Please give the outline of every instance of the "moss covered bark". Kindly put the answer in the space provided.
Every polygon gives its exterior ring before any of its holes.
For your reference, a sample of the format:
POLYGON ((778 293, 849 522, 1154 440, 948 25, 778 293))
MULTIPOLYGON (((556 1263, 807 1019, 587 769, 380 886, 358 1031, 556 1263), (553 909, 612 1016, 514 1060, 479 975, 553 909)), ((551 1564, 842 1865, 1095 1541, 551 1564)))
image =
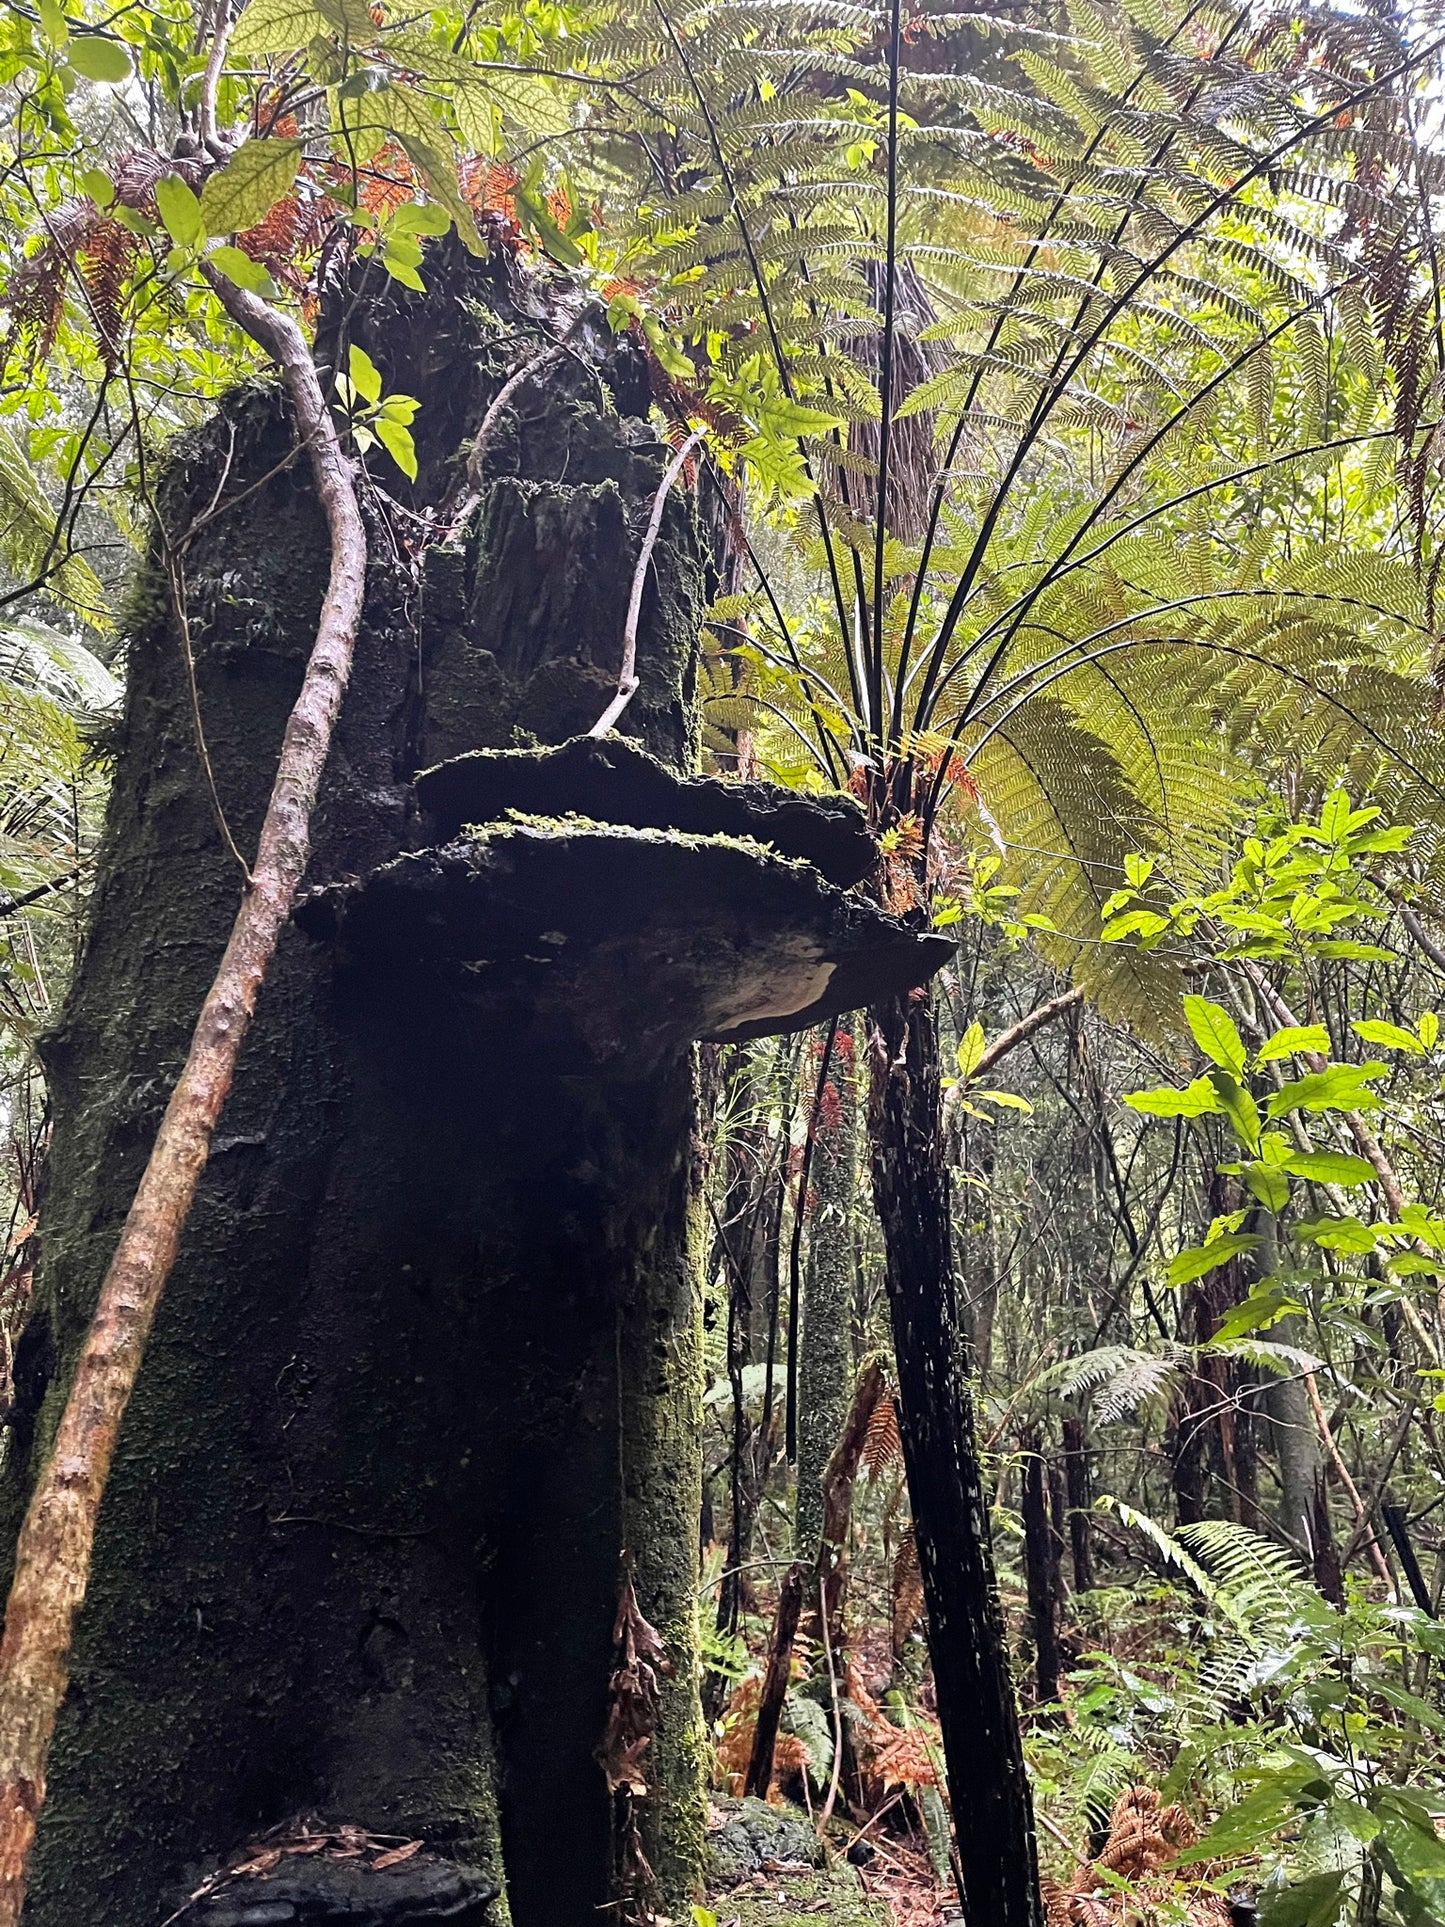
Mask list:
MULTIPOLYGON (((413 1837, 504 1877, 517 1927, 592 1922, 605 1896, 607 1809, 597 1760, 621 1553, 636 1556, 641 1605, 666 1636, 674 1668, 661 1735, 653 1849, 669 1892, 690 1886, 700 1844, 693 1604, 699 1378, 693 1223, 691 1068, 680 1056, 632 1081, 585 1059, 541 1065, 523 1028, 476 1024, 460 1006, 339 981, 329 949, 293 929, 283 941, 160 1316, 107 1495, 26 1910, 33 1927, 154 1927, 245 1840, 302 1812, 413 1837)), ((408 780, 420 764, 481 744, 561 740, 593 720, 614 680, 637 507, 650 501, 668 454, 646 425, 646 368, 628 346, 586 326, 492 447, 476 526, 414 569, 393 529, 376 524, 365 629, 316 824, 315 882, 364 873, 417 840, 408 780)), ((145 574, 130 612, 131 677, 86 956, 49 1054, 55 1122, 37 1311, 22 1343, 26 1402, 8 1475, 16 1512, 231 916, 237 887, 201 780, 178 637, 155 573, 145 574)), ((239 844, 253 840, 325 584, 325 537, 273 392, 250 390, 174 455, 163 510, 178 530, 227 468, 226 497, 282 465, 194 540, 187 569, 201 702, 221 799, 239 844)), ((359 309, 352 328, 394 388, 420 396, 418 509, 441 501, 528 324, 501 267, 450 264, 424 299, 393 292, 359 309)), ((674 764, 690 755, 692 662, 708 562, 693 503, 673 496, 644 612, 640 690, 626 725, 674 764)))
POLYGON ((824 1516, 823 1476, 847 1418, 855 1374, 852 1333, 855 1275, 853 1220, 856 1197, 858 1114, 854 1068, 854 1030, 848 1022, 839 1021, 831 1073, 820 1104, 813 1153, 815 1199, 804 1284, 798 1375, 798 1437, 795 1554, 811 1563, 818 1560, 824 1516))

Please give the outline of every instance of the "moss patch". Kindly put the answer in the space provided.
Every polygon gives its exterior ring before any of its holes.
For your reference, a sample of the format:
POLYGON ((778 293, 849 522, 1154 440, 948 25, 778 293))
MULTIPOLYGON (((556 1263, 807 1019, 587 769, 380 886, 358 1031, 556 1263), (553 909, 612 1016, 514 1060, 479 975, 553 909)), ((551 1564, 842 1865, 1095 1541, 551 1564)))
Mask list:
POLYGON ((890 1927, 887 1908, 866 1896, 852 1867, 837 1859, 829 1867, 798 1872, 771 1872, 755 1874, 742 1884, 711 1896, 708 1903, 721 1927, 815 1927, 818 1920, 834 1923, 834 1927, 890 1927))

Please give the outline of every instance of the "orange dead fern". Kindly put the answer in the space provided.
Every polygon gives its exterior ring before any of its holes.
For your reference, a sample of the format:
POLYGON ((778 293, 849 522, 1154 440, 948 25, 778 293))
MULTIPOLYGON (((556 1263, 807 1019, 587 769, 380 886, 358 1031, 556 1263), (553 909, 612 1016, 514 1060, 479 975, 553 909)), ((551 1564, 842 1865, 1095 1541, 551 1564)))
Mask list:
POLYGON ((871 1481, 878 1481, 888 1472, 902 1468, 903 1452, 896 1407, 892 1397, 884 1396, 879 1399, 869 1420, 861 1455, 863 1464, 871 1481))
POLYGON ((900 1655, 924 1611, 924 1592, 914 1528, 910 1526, 901 1541, 893 1568, 891 1592, 892 1646, 895 1656, 900 1655))
POLYGON ((102 216, 91 229, 76 254, 106 372, 114 373, 119 365, 122 352, 127 283, 133 271, 140 247, 139 239, 118 220, 102 216))
POLYGON ((1123 1927, 1138 1916, 1138 1907, 1117 1883, 1126 1881, 1145 1905, 1146 1916, 1153 1909, 1182 1907, 1189 1927, 1227 1927, 1230 1909, 1222 1896, 1194 1882, 1182 1882, 1171 1869, 1180 1852, 1198 1843, 1199 1830, 1178 1803, 1164 1804, 1158 1791, 1146 1786, 1130 1786, 1118 1797, 1112 1810, 1109 1836, 1098 1857, 1080 1866, 1067 1887, 1047 1882, 1045 1894, 1048 1927, 1123 1927))

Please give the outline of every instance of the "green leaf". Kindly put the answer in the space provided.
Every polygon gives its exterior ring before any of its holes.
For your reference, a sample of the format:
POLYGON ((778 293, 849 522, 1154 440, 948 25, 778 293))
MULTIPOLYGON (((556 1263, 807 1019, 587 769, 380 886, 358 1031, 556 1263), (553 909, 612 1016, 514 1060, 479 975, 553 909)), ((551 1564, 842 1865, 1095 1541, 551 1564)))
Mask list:
POLYGON ((397 422, 378 416, 373 423, 376 435, 409 479, 415 482, 418 468, 413 438, 409 429, 397 422))
POLYGON ((290 191, 300 165, 303 144, 300 138, 260 138, 247 141, 224 167, 206 179, 200 199, 201 215, 208 231, 214 234, 242 231, 261 223, 272 207, 290 191))
POLYGON ((1417 1054, 1423 1054, 1425 1046, 1415 1034, 1391 1022, 1380 1019, 1363 1019, 1352 1022, 1352 1029, 1367 1043, 1417 1054))
POLYGON ((58 49, 65 46, 69 38, 69 26, 63 9, 56 0, 38 0, 38 12, 43 34, 50 45, 58 49))
POLYGON ((1332 939, 1310 943, 1311 952, 1319 957, 1367 961, 1395 962, 1398 954, 1383 946, 1365 943, 1352 939, 1332 939))
POLYGON ((1340 1872, 1326 1870, 1312 1873, 1288 1888, 1268 1895, 1261 1908, 1259 1916, 1261 1927, 1335 1927, 1339 1914, 1344 1876, 1340 1872))
POLYGON ((377 39, 378 28, 371 16, 367 0, 317 0, 320 8, 334 32, 350 42, 366 44, 377 39))
POLYGON ((1237 1136, 1247 1151, 1253 1152, 1257 1149, 1260 1137, 1260 1118, 1257 1104, 1251 1094, 1242 1086, 1234 1075, 1222 1069, 1216 1069, 1209 1074, 1209 1080, 1215 1089, 1223 1109, 1228 1116, 1237 1136))
POLYGON ((1365 1159, 1341 1151, 1292 1152, 1280 1159, 1281 1166, 1293 1175, 1325 1183, 1351 1185, 1371 1181, 1375 1175, 1373 1166, 1365 1159))
POLYGON ((1032 1116, 1034 1107, 1028 1100, 1018 1094, 988 1089, 971 1092, 974 1097, 1008 1108, 1015 1109, 1032 1116))
POLYGON ((1365 1224, 1358 1218, 1351 1215, 1336 1216, 1327 1215, 1314 1220, 1300 1222, 1295 1228, 1295 1236, 1325 1248, 1351 1254, 1366 1254, 1375 1251, 1378 1242, 1379 1228, 1365 1224))
POLYGON ((1233 1257, 1256 1248, 1260 1241, 1256 1234, 1238 1233, 1217 1238, 1205 1245, 1183 1249, 1170 1262, 1165 1273, 1170 1286, 1179 1286, 1192 1282, 1225 1264, 1233 1257))
POLYGON ((1123 1101, 1132 1108, 1145 1114, 1160 1117, 1192 1117, 1222 1113, 1224 1108, 1214 1087, 1206 1077, 1200 1077, 1183 1089, 1165 1087, 1125 1094, 1123 1101))
POLYGON ((1333 1044, 1326 1026, 1320 1024, 1285 1026, 1269 1038, 1256 1054, 1256 1063, 1261 1065, 1298 1052, 1328 1053, 1333 1044))
POLYGON ((425 293, 426 288, 415 264, 397 254, 389 245, 383 252, 382 258, 384 267, 390 276, 415 291, 425 293))
POLYGON ((1381 1825, 1381 1843, 1400 1878, 1423 1904, 1429 1917, 1440 1918, 1445 1907, 1445 1842, 1440 1841, 1429 1812, 1402 1789, 1393 1789, 1379 1798, 1376 1809, 1381 1825))
POLYGON ((965 1079, 970 1076, 983 1056, 985 1049, 985 1033, 981 1022, 975 1019, 961 1037, 957 1047, 956 1056, 959 1073, 965 1079))
POLYGON ((1347 833, 1350 825, 1351 808, 1348 793, 1342 789, 1337 789, 1327 799, 1321 814, 1320 828, 1325 837, 1336 843, 1347 833))
POLYGON ((454 154, 446 130, 439 124, 426 98, 408 86, 392 84, 375 95, 377 107, 420 175, 434 200, 446 208, 452 217, 459 237, 472 255, 482 256, 487 252, 477 231, 474 213, 459 191, 454 154))
POLYGON ((108 209, 115 200, 115 187, 111 177, 99 168, 87 168, 80 176, 79 183, 81 190, 101 209, 108 209))
POLYGON ((1233 1856, 1274 1835, 1297 1818, 1305 1788, 1318 1778, 1318 1769, 1291 1762, 1289 1766, 1268 1776, 1240 1801, 1224 1812, 1193 1847, 1178 1856, 1181 1864, 1233 1856))
POLYGON ((1433 1049, 1440 1035, 1440 1019, 1436 1012, 1429 1010, 1420 1015, 1417 1026, 1419 1036, 1426 1049, 1433 1049))
POLYGON ((1445 1735, 1445 1717, 1432 1705, 1381 1673, 1371 1679, 1370 1689, 1373 1694, 1403 1713, 1426 1730, 1439 1736, 1445 1735))
POLYGON ((1246 1061, 1246 1052, 1234 1021, 1222 1006, 1196 995, 1187 995, 1182 999, 1185 1017, 1196 1044, 1217 1065, 1238 1077, 1242 1076, 1246 1061))
POLYGON ((419 234, 435 237, 446 234, 453 223, 449 212, 438 203, 413 201, 405 204, 397 210, 391 221, 389 231, 419 234))
POLYGON ((313 38, 330 34, 330 24, 324 15, 307 0, 250 0, 235 27, 230 40, 230 53, 241 57, 292 52, 306 47, 313 38))
MULTIPOLYGON (((1368 1807, 1357 1801, 1344 1798, 1336 1798, 1327 1809, 1327 1818, 1331 1826, 1368 1845, 1380 1833, 1380 1823, 1377 1817, 1368 1807)), ((1371 1691, 1381 1690, 1381 1680, 1377 1676, 1371 1680, 1371 1691)), ((1414 1696, 1404 1695, 1407 1699, 1414 1696)))
POLYGON ((1277 1165, 1254 1160, 1243 1167, 1245 1181, 1253 1196, 1268 1209, 1277 1213, 1288 1204, 1290 1193, 1288 1179, 1277 1165))
POLYGON ((66 57, 72 68, 85 79, 110 84, 117 84, 129 78, 132 72, 130 55, 118 42, 97 36, 84 35, 73 39, 69 44, 66 57))
POLYGON ((348 366, 351 382, 367 403, 375 404, 379 401, 383 384, 382 375, 365 351, 354 344, 349 347, 348 366))
POLYGON ((1388 1073, 1387 1064, 1373 1060, 1361 1065, 1335 1064, 1287 1084, 1270 1098, 1266 1109, 1272 1119, 1299 1110, 1316 1112, 1357 1110, 1377 1106, 1380 1100, 1368 1087, 1369 1082, 1388 1073))
POLYGON ((1266 1330, 1285 1317, 1305 1309, 1301 1302, 1287 1293, 1277 1282, 1255 1287, 1248 1297, 1225 1314, 1213 1336, 1215 1345, 1266 1330))
POLYGON ((267 298, 276 292, 274 283, 264 266, 234 246, 224 245, 209 251, 205 259, 239 286, 267 298))
POLYGON ((1399 1224, 1391 1229, 1418 1240, 1435 1250, 1445 1249, 1445 1219, 1431 1214, 1427 1207, 1418 1202, 1409 1202, 1401 1206, 1399 1224))
POLYGON ((167 231, 178 246, 197 247, 205 238, 206 232, 202 219, 200 201, 185 180, 177 174, 168 174, 157 181, 154 190, 158 209, 167 231))

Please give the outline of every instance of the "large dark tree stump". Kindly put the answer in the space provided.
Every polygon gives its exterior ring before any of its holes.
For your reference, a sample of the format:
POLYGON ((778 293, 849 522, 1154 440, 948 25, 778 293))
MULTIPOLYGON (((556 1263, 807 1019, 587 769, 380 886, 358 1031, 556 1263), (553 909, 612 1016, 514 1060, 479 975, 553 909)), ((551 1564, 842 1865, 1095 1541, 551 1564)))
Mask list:
MULTIPOLYGON (((417 522, 374 500, 366 619, 317 818, 309 904, 280 947, 160 1314, 108 1488, 33 1867, 26 1927, 154 1927, 179 1907, 200 1927, 343 1918, 592 1927, 611 1898, 611 1809, 599 1760, 623 1554, 671 1664, 646 1762, 643 1838, 664 1911, 685 1916, 704 1849, 695 1605, 701 1373, 693 1039, 779 1030, 921 979, 947 954, 841 890, 869 859, 859 816, 845 800, 815 814, 777 795, 676 782, 693 754, 692 677, 712 551, 696 495, 673 493, 648 582, 628 730, 657 760, 597 750, 485 765, 502 790, 445 825, 445 784, 418 797, 416 771, 471 752, 563 743, 595 720, 614 684, 637 541, 670 452, 649 425, 646 362, 560 286, 434 249, 424 298, 395 289, 343 306, 390 390, 419 396, 417 522), (377 1873, 358 1914, 320 1861, 206 1888, 246 1842, 300 1814, 426 1842, 412 1875, 377 1873), (538 317, 568 301, 569 347, 491 437, 476 520, 446 545, 416 534, 445 521, 471 438, 508 370, 536 349, 538 317)), ((86 954, 49 1052, 55 1126, 37 1304, 16 1374, 26 1391, 6 1476, 16 1515, 229 923, 238 884, 202 780, 179 630, 155 567, 143 573, 131 615, 131 672, 86 954)), ((221 801, 241 848, 253 842, 326 581, 324 531, 274 391, 244 391, 173 453, 162 509, 176 537, 219 492, 223 509, 188 546, 186 574, 201 709, 221 801)))

